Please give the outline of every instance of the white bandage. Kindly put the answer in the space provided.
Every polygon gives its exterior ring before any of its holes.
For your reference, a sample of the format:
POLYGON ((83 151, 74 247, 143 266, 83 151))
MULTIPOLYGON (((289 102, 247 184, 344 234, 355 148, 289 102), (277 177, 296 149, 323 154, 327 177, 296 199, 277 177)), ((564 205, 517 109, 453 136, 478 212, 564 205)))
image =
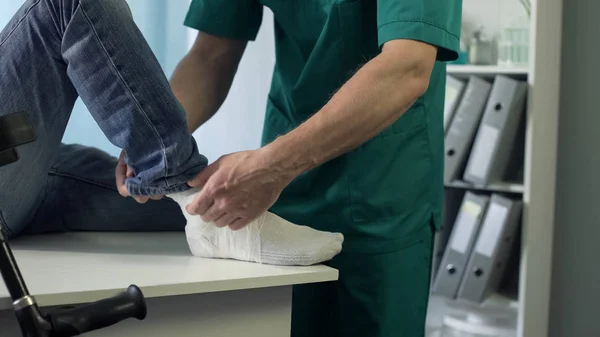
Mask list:
POLYGON ((187 221, 185 229, 188 245, 193 255, 206 258, 214 258, 231 259, 277 265, 310 265, 323 262, 331 259, 342 250, 343 234, 318 231, 309 227, 296 225, 270 212, 266 212, 240 230, 234 231, 227 227, 219 228, 215 224, 204 222, 200 216, 193 216, 186 212, 186 207, 193 199, 198 190, 192 190, 167 196, 179 204, 187 221))

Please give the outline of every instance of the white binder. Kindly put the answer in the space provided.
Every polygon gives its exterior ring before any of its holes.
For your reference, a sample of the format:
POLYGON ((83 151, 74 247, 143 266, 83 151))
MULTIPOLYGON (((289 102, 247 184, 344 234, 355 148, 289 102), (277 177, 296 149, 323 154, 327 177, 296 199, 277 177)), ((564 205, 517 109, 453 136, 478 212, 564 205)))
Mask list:
POLYGON ((459 104, 445 136, 445 153, 444 182, 448 183, 462 176, 467 158, 473 143, 474 138, 480 123, 483 113, 491 88, 491 84, 485 80, 472 75, 469 79, 459 104))
POLYGON ((441 263, 432 288, 432 293, 449 298, 455 298, 471 252, 474 243, 480 228, 481 221, 488 203, 489 197, 485 195, 479 195, 469 191, 465 195, 441 263))
POLYGON ((496 194, 492 194, 481 228, 469 260, 466 272, 461 283, 457 297, 462 300, 479 303, 485 300, 488 296, 496 291, 502 279, 519 226, 521 218, 522 201, 510 199, 496 194))
POLYGON ((475 184, 486 185, 490 183, 503 181, 507 165, 510 159, 518 129, 524 109, 527 90, 527 82, 512 79, 503 75, 497 75, 490 94, 467 164, 464 175, 464 180, 475 184))

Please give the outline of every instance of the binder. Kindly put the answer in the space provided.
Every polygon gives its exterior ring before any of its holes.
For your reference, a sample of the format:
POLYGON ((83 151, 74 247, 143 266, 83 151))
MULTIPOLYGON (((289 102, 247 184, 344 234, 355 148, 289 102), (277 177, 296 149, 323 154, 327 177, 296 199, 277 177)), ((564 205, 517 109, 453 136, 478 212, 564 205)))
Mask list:
POLYGON ((435 235, 433 256, 432 263, 432 277, 431 284, 433 285, 436 275, 440 265, 456 219, 458 213, 463 200, 465 191, 461 189, 445 189, 444 194, 443 221, 441 228, 435 235))
POLYGON ((481 221, 485 212, 489 199, 488 195, 480 195, 469 191, 466 192, 458 214, 447 246, 434 283, 432 289, 432 294, 443 296, 452 299, 456 297, 472 248, 480 228, 481 221))
POLYGON ((479 303, 483 302, 490 294, 496 291, 504 274, 513 244, 517 235, 521 217, 522 201, 510 199, 496 194, 492 194, 480 231, 469 260, 467 270, 459 288, 458 298, 465 301, 479 303))
POLYGON ((447 74, 446 81, 445 100, 443 122, 444 128, 444 132, 446 132, 454 115, 455 111, 460 100, 462 96, 464 89, 466 85, 465 81, 461 80, 447 74))
POLYGON ((461 176, 476 133, 479 126, 492 85, 483 79, 472 75, 469 79, 459 104, 445 136, 445 155, 444 182, 449 183, 461 176))
POLYGON ((512 79, 503 75, 496 75, 494 83, 473 146, 464 174, 464 180, 476 184, 486 185, 504 180, 505 172, 508 164, 524 109, 527 90, 527 82, 512 79))

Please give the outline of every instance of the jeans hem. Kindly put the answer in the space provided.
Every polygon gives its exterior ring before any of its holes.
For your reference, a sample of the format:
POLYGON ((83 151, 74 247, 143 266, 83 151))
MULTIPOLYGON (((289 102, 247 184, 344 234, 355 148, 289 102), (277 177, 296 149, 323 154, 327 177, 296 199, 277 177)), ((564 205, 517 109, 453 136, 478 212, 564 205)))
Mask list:
POLYGON ((100 187, 115 191, 117 191, 116 182, 115 185, 108 185, 101 182, 80 176, 61 172, 55 169, 51 169, 49 173, 50 176, 55 176, 77 180, 90 184, 100 187))
POLYGON ((188 191, 191 187, 185 181, 179 184, 170 186, 165 188, 158 187, 142 186, 126 181, 126 186, 128 191, 131 196, 155 196, 164 195, 181 192, 188 191))

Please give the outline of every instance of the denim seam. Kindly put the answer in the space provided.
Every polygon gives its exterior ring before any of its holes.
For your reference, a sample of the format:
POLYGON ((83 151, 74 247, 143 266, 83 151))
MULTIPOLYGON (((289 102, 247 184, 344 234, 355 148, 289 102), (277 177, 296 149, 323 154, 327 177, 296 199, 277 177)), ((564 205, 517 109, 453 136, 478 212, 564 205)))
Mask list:
POLYGON ((41 0, 39 0, 32 5, 31 6, 23 16, 17 23, 10 32, 9 32, 4 40, 0 41, 0 47, 11 37, 14 32, 21 24, 26 18, 31 11, 35 7, 39 4, 41 0))
POLYGON ((95 181, 70 174, 56 171, 50 171, 49 175, 52 175, 69 178, 80 181, 92 184, 101 187, 109 189, 115 191, 117 191, 116 185, 115 187, 108 185, 95 181))
MULTIPOLYGON (((113 191, 119 191, 115 186, 109 185, 96 181, 89 179, 84 178, 72 174, 60 172, 55 170, 51 170, 48 175, 58 176, 71 179, 76 180, 94 185, 98 187, 104 188, 113 191)), ((155 187, 149 188, 140 188, 137 185, 134 190, 136 192, 141 192, 145 191, 154 192, 161 192, 156 194, 157 195, 167 194, 172 190, 177 191, 177 192, 181 190, 181 186, 185 184, 184 182, 178 184, 174 184, 167 189, 159 188, 155 187)), ((171 193, 176 193, 175 191, 171 193)))
POLYGON ((169 180, 165 177, 168 175, 169 169, 165 145, 158 131, 155 127, 151 122, 147 114, 144 110, 139 102, 136 98, 131 88, 124 79, 114 63, 112 58, 103 44, 97 32, 85 10, 81 1, 79 1, 79 8, 87 21, 97 41, 101 47, 108 59, 113 69, 117 76, 121 81, 128 91, 139 110, 142 114, 149 125, 155 133, 161 145, 162 150, 164 158, 165 167, 163 171, 164 176, 164 180, 167 188, 170 187, 169 180))

